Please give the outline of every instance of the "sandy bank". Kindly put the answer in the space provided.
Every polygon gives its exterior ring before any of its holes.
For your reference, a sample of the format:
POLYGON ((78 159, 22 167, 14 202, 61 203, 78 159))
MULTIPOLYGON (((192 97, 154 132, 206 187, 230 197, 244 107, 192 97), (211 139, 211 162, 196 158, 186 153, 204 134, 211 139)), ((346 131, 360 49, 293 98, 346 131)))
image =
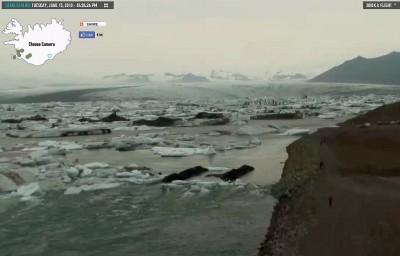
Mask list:
MULTIPOLYGON (((338 128, 324 128, 312 135, 306 136, 291 144, 287 149, 289 157, 285 164, 281 180, 274 188, 274 193, 279 199, 274 211, 266 237, 259 250, 260 255, 400 255, 400 186, 398 182, 400 174, 400 125, 373 125, 366 128, 355 126, 349 126, 338 128), (332 205, 329 205, 329 196, 332 196, 332 205)), ((380 118, 373 114, 376 121, 380 118)), ((368 121, 367 115, 362 121, 368 121)))

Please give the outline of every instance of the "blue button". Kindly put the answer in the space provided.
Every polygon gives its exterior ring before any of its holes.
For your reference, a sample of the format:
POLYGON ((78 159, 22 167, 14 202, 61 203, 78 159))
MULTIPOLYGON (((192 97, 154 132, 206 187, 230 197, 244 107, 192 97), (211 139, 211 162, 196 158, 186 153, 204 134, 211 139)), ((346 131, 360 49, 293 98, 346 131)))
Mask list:
POLYGON ((93 31, 80 31, 79 34, 79 38, 95 38, 96 33, 93 31))

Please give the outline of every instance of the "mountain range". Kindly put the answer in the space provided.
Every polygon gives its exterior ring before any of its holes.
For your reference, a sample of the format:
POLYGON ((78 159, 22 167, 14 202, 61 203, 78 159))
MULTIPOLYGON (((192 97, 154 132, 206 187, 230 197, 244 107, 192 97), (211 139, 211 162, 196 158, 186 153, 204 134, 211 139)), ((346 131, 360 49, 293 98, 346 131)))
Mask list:
POLYGON ((249 77, 248 77, 245 75, 238 73, 234 73, 229 71, 223 70, 212 70, 212 72, 210 74, 210 78, 220 80, 226 80, 245 81, 250 81, 249 77))
POLYGON ((171 73, 165 73, 165 76, 172 77, 174 82, 188 83, 205 82, 209 82, 209 81, 206 77, 195 75, 191 73, 183 74, 176 75, 171 73))
POLYGON ((119 73, 121 74, 110 75, 102 77, 105 79, 115 79, 119 81, 127 82, 140 83, 147 83, 152 82, 150 79, 150 77, 154 75, 150 74, 134 74, 128 75, 124 73, 119 73))

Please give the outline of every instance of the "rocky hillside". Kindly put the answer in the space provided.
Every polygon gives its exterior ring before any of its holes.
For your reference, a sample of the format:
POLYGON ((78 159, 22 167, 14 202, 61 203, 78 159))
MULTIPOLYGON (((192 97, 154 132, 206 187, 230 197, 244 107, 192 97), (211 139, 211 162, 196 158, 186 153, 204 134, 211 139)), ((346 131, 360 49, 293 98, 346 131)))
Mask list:
POLYGON ((377 84, 400 85, 400 52, 392 52, 392 53, 375 58, 365 58, 360 56, 348 61, 325 72, 310 80, 312 82, 322 82, 345 83, 377 84))

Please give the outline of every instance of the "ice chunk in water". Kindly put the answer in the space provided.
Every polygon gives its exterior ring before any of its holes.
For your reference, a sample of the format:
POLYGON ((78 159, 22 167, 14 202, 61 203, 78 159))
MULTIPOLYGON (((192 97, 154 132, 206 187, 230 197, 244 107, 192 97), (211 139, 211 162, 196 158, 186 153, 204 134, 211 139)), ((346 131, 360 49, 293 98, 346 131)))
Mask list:
POLYGON ((94 163, 89 163, 84 165, 84 167, 91 169, 95 169, 108 168, 109 166, 108 164, 104 163, 96 162, 92 162, 94 163))
POLYGON ((32 184, 24 185, 18 188, 16 193, 18 196, 22 196, 25 197, 30 196, 34 194, 38 191, 40 190, 39 184, 37 183, 30 183, 32 184))
POLYGON ((310 133, 310 129, 305 129, 295 128, 293 129, 288 130, 283 134, 286 135, 293 136, 306 135, 310 133))

